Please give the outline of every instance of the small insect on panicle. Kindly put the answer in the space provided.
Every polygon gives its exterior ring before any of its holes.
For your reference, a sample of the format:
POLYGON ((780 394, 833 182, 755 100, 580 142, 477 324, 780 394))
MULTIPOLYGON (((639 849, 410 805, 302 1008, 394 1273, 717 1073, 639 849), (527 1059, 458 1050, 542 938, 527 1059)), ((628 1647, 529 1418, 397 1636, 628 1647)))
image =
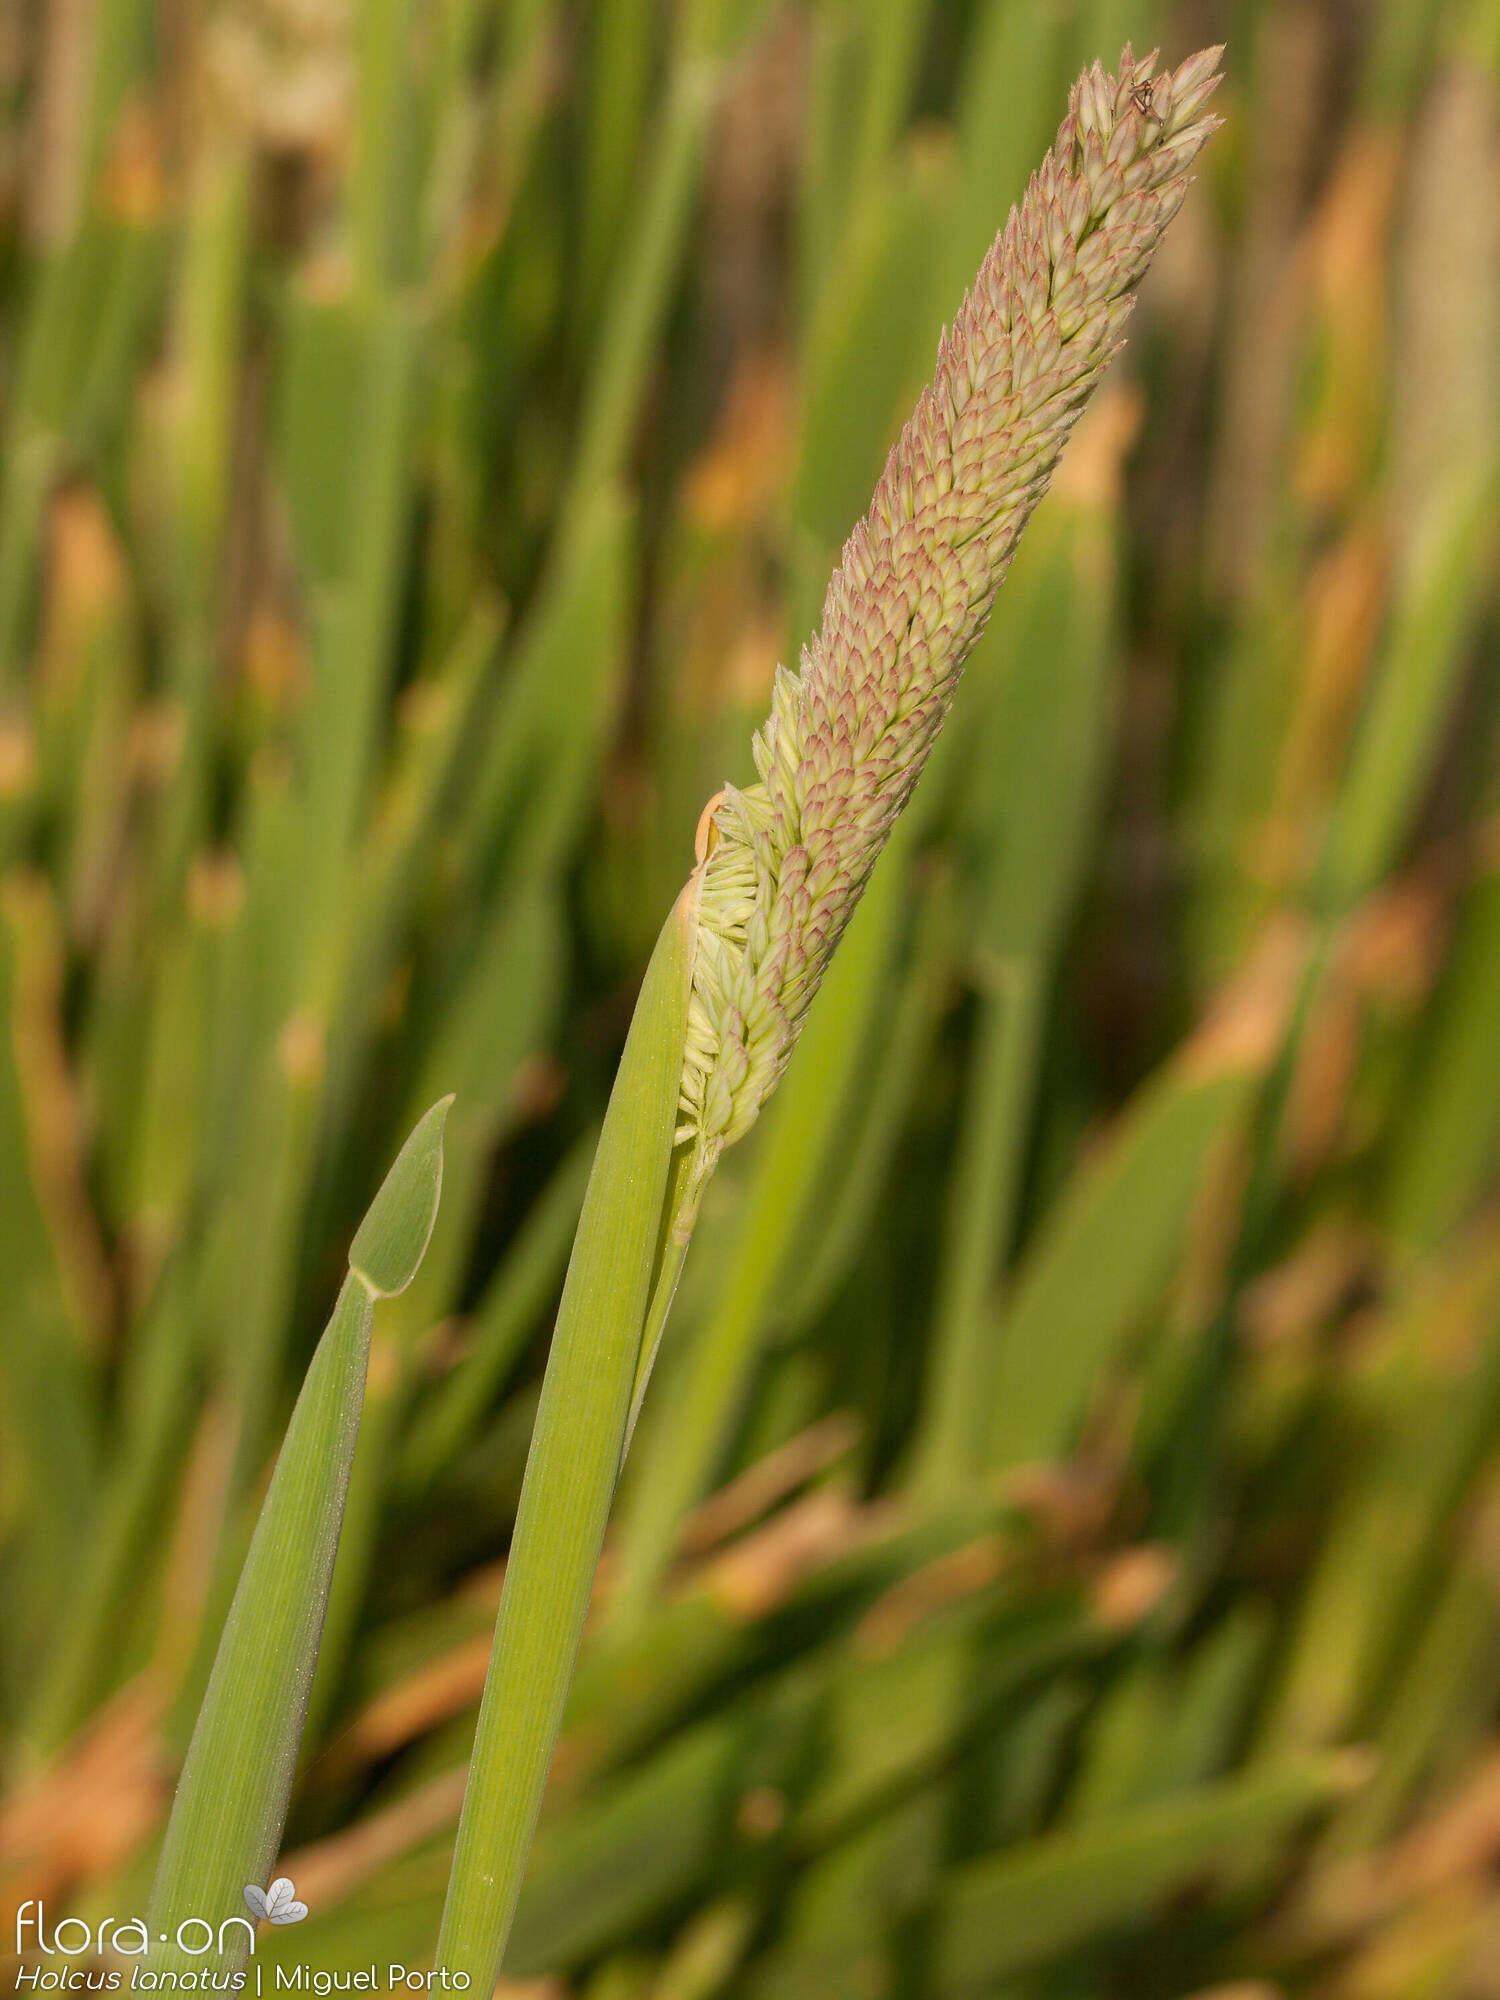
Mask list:
POLYGON ((1163 73, 1125 47, 1115 77, 1096 64, 1076 81, 1053 147, 994 243, 939 350, 935 377, 891 452, 868 514, 852 532, 827 591, 820 631, 804 649, 797 674, 778 669, 770 716, 753 745, 759 783, 725 789, 708 807, 699 834, 699 919, 678 1139, 695 1143, 695 1179, 705 1181, 723 1148, 745 1134, 780 1077, 827 965, 894 822, 915 785, 1027 519, 1046 487, 1071 429, 1119 344, 1138 282, 1187 189, 1186 171, 1218 122, 1203 109, 1218 80, 1218 47, 1163 73))

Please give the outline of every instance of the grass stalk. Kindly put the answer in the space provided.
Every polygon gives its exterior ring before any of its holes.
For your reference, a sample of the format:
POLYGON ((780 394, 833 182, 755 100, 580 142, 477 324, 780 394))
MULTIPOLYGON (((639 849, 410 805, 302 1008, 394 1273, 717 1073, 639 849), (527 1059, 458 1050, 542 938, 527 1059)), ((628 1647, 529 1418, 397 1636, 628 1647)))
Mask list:
POLYGON ((696 877, 670 915, 648 968, 607 1110, 564 1286, 528 1461, 477 1729, 437 1949, 437 1964, 449 1974, 468 1973, 474 1991, 490 1993, 499 1974, 573 1673, 624 1446, 667 1188, 685 1039, 697 886, 696 877))
POLYGON ((935 1317, 937 1364, 931 1389, 920 1477, 937 1489, 953 1492, 978 1472, 985 1458, 987 1417, 992 1395, 994 1301, 1014 1229, 1044 1020, 1042 967, 1034 957, 1012 957, 994 968, 992 989, 981 999, 972 1076, 959 1136, 943 1270, 935 1317))

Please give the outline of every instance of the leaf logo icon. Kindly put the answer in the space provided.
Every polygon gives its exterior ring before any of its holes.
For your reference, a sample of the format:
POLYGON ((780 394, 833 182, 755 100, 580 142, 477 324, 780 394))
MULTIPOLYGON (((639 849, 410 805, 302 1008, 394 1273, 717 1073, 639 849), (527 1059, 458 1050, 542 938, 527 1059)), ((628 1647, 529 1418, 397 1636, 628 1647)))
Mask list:
POLYGON ((246 1885, 243 1891, 245 1903, 254 1915, 276 1925, 286 1925, 300 1922, 308 1916, 308 1905, 295 1899, 294 1885, 290 1877, 281 1877, 274 1880, 266 1891, 253 1884, 246 1885))

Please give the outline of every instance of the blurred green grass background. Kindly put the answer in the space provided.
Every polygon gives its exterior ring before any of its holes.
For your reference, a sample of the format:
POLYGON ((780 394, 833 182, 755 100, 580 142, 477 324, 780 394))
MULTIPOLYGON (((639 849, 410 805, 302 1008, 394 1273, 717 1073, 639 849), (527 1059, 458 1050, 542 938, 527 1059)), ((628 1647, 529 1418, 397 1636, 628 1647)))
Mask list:
POLYGON ((361 1212, 418 1112, 453 1090, 440 1221, 417 1283, 378 1319, 366 1411, 284 1864, 313 1914, 258 1955, 333 1968, 429 1961, 531 1411, 595 1131, 650 943, 687 869, 703 800, 748 769, 748 743, 970 274, 1092 57, 1229 40, 1223 130, 1147 284, 1129 343, 1027 537, 937 757, 841 951, 775 1106, 715 1181, 623 1490, 509 1966, 528 1992, 632 2000, 1313 1993, 1348 2000, 1500 1994, 1500 675, 1494 586, 1500 385, 1500 7, 1492 0, 505 0, 17 0, 0 28, 0 1903, 44 1897, 50 1918, 143 1910, 169 1796, 273 1453, 361 1212))

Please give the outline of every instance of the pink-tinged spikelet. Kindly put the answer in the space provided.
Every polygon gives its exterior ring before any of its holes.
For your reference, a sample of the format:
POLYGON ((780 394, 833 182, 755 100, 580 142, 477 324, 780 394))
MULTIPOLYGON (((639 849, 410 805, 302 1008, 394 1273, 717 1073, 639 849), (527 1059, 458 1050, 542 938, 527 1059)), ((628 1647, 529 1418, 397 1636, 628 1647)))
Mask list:
POLYGON ((868 514, 850 536, 827 591, 820 632, 803 651, 798 675, 778 670, 770 716, 753 745, 760 783, 721 794, 706 825, 680 1139, 694 1139, 700 1176, 747 1130, 778 1081, 830 958, 896 818, 914 787, 1026 521, 1047 486, 1069 432, 1119 344, 1139 280, 1187 189, 1186 170, 1219 121, 1203 111, 1218 78, 1218 47, 1192 57, 1172 73, 1154 74, 1155 56, 1137 62, 1128 44, 1115 77, 1096 64, 1076 81, 1054 145, 995 241, 938 352, 935 376, 890 454, 868 514))

